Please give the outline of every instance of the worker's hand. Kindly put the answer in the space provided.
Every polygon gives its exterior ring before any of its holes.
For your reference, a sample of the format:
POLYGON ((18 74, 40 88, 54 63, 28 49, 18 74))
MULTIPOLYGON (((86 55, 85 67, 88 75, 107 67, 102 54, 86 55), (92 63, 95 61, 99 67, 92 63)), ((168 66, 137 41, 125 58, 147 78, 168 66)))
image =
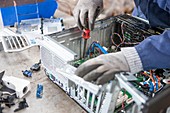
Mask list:
POLYGON ((130 70, 127 62, 124 56, 121 52, 116 52, 118 53, 111 53, 103 55, 101 55, 95 58, 89 60, 84 63, 78 67, 78 68, 75 73, 77 75, 83 78, 88 81, 94 81, 97 85, 101 84, 101 85, 113 79, 114 79, 115 73, 122 72, 129 72, 130 70))
POLYGON ((79 0, 76 6, 73 11, 73 14, 77 23, 79 28, 82 30, 85 28, 88 29, 93 30, 94 26, 94 22, 97 17, 103 9, 103 0, 79 0))

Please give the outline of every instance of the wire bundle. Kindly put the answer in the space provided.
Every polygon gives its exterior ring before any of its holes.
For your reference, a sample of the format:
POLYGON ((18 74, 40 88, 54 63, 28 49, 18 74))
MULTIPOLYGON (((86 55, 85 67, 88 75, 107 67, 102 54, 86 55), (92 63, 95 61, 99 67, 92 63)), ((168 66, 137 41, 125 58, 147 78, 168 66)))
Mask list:
POLYGON ((108 52, 100 45, 101 44, 96 41, 94 41, 89 47, 87 51, 86 55, 90 57, 95 57, 101 54, 107 54, 108 52))
POLYGON ((110 37, 111 39, 112 44, 116 47, 116 50, 121 49, 119 48, 123 46, 124 47, 137 45, 138 44, 146 38, 144 37, 146 36, 142 35, 140 40, 138 37, 131 37, 131 34, 127 32, 124 31, 124 25, 125 25, 122 21, 121 28, 121 34, 113 32, 112 33, 110 37), (118 43, 117 43, 114 41, 118 41, 118 43))

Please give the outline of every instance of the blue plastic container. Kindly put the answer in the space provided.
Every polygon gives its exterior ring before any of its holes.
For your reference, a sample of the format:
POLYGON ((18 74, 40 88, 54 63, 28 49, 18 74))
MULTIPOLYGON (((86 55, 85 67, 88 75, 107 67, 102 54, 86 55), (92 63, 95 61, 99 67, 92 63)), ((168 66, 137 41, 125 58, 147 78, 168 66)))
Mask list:
POLYGON ((56 1, 57 0, 44 0, 44 2, 41 2, 33 4, 28 4, 20 6, 15 6, 17 7, 12 6, 3 8, 1 8, 1 10, 4 26, 10 26, 14 25, 15 22, 20 22, 22 20, 36 18, 49 18, 54 15, 55 11, 58 7, 58 5, 56 1))

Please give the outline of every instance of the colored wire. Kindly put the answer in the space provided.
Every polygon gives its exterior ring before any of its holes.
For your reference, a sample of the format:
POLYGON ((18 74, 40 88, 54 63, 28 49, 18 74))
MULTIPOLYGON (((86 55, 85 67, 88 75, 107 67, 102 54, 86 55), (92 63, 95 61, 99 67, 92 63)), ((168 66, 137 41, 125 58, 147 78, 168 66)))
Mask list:
POLYGON ((123 39, 121 44, 123 44, 125 40, 123 27, 124 23, 123 21, 121 25, 122 37, 123 39))
POLYGON ((138 45, 140 42, 131 43, 129 42, 124 42, 124 44, 129 45, 138 45))
POLYGON ((113 39, 113 35, 114 35, 118 36, 121 42, 123 41, 120 35, 121 34, 116 33, 112 33, 111 38, 110 36, 113 46, 114 44, 117 48, 118 47, 122 44, 121 43, 117 45, 114 41, 113 39))
MULTIPOLYGON (((125 43, 126 38, 124 34, 124 22, 122 22, 121 26, 121 30, 122 38, 121 35, 118 33, 114 33, 116 32, 112 33, 112 34, 110 38, 111 38, 111 40, 112 44, 116 46, 117 49, 121 47, 120 46, 124 44, 127 45, 135 45, 139 44, 142 40, 138 40, 137 38, 131 38, 131 40, 135 40, 136 41, 126 42, 125 43), (118 37, 120 39, 120 43, 118 44, 117 45, 113 39, 114 37, 113 38, 114 35, 118 37)), ((142 35, 144 41, 145 38, 145 37, 146 36, 142 35)))
POLYGON ((124 88, 123 91, 124 89, 123 93, 123 97, 124 95, 122 102, 122 109, 123 111, 125 107, 124 103, 125 99, 126 91, 124 88))
POLYGON ((156 76, 158 80, 158 85, 160 89, 161 86, 161 81, 159 76, 156 76))
POLYGON ((142 72, 143 75, 148 76, 149 76, 146 72, 142 72))
POLYGON ((151 79, 154 84, 155 84, 155 80, 153 78, 152 74, 152 70, 150 70, 150 74, 148 74, 145 72, 141 73, 146 76, 147 76, 151 79))
MULTIPOLYGON (((100 54, 106 54, 108 52, 104 50, 97 41, 93 41, 95 42, 92 42, 88 49, 86 54, 89 55, 90 55, 90 58, 94 53, 95 55, 95 51, 96 49, 99 53, 100 54)), ((97 56, 97 55, 96 54, 96 56, 97 56)))
POLYGON ((156 85, 155 81, 153 77, 153 73, 151 69, 150 71, 150 75, 149 76, 154 84, 154 87, 156 85))

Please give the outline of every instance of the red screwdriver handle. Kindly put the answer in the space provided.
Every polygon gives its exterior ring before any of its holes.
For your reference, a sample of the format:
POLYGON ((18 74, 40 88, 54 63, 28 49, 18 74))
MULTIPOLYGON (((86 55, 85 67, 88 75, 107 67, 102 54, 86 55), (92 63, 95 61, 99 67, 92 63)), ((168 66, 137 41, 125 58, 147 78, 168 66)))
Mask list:
POLYGON ((88 29, 84 29, 82 35, 83 38, 85 39, 89 39, 90 37, 90 30, 88 29))

